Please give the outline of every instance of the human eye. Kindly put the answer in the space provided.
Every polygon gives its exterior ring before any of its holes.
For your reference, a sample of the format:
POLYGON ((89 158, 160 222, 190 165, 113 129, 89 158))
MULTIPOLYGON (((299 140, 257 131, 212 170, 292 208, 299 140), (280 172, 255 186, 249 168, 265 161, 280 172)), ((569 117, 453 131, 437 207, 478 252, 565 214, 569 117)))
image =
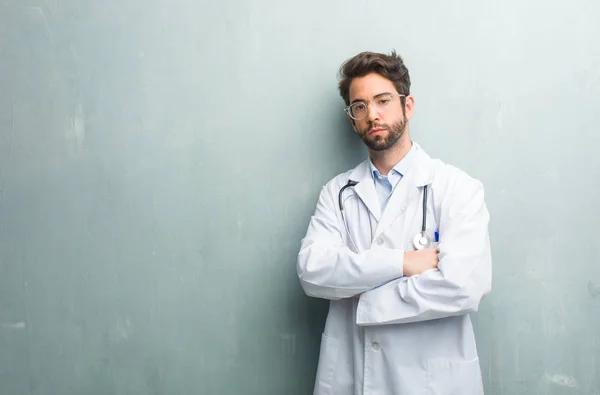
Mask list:
POLYGON ((377 104, 380 105, 384 105, 388 104, 391 100, 391 97, 389 96, 383 96, 377 99, 377 104))
POLYGON ((366 104, 364 103, 355 103, 353 106, 353 111, 357 112, 358 111, 362 111, 366 110, 366 104))

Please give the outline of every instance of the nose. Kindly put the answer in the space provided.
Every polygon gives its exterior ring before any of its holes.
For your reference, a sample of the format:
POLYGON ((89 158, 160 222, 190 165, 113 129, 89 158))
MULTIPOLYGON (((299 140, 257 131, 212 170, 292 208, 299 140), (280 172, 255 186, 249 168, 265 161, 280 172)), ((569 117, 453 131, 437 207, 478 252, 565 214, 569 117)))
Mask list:
POLYGON ((378 108, 374 103, 371 103, 367 108, 368 113, 367 116, 367 120, 371 121, 372 122, 378 120, 379 120, 380 116, 378 108))

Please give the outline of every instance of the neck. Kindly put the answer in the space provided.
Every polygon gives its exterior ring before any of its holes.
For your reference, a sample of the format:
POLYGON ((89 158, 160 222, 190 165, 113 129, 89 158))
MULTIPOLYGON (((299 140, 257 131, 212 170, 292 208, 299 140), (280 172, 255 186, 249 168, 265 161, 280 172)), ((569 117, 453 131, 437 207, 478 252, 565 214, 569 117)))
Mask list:
POLYGON ((410 139, 400 139, 395 145, 384 151, 375 151, 369 150, 371 160, 376 169, 383 175, 387 175, 390 170, 399 162, 404 158, 411 148, 413 144, 410 139))

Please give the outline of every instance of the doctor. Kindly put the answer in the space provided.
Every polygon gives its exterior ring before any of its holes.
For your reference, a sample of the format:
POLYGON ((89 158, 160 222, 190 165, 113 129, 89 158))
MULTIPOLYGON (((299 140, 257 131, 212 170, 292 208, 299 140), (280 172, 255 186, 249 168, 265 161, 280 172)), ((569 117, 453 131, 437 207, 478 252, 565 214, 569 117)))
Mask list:
POLYGON ((298 255, 297 270, 302 287, 308 296, 330 300, 330 307, 322 339, 314 395, 483 395, 481 372, 470 314, 477 311, 481 301, 491 290, 491 257, 488 230, 489 214, 485 204, 482 184, 457 168, 430 157, 409 135, 408 122, 414 113, 414 98, 410 94, 410 77, 402 58, 393 52, 389 55, 369 52, 359 54, 345 62, 340 69, 339 91, 347 106, 345 110, 352 127, 368 148, 369 158, 354 168, 333 178, 323 188, 298 255))

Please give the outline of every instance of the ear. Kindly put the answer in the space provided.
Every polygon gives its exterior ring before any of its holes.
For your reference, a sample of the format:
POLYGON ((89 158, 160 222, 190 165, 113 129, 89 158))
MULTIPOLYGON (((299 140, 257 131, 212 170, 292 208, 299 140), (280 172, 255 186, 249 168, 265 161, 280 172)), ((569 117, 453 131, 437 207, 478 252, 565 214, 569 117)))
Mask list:
POLYGON ((406 119, 409 120, 411 119, 414 112, 415 101, 413 95, 409 95, 405 97, 405 107, 406 119))

